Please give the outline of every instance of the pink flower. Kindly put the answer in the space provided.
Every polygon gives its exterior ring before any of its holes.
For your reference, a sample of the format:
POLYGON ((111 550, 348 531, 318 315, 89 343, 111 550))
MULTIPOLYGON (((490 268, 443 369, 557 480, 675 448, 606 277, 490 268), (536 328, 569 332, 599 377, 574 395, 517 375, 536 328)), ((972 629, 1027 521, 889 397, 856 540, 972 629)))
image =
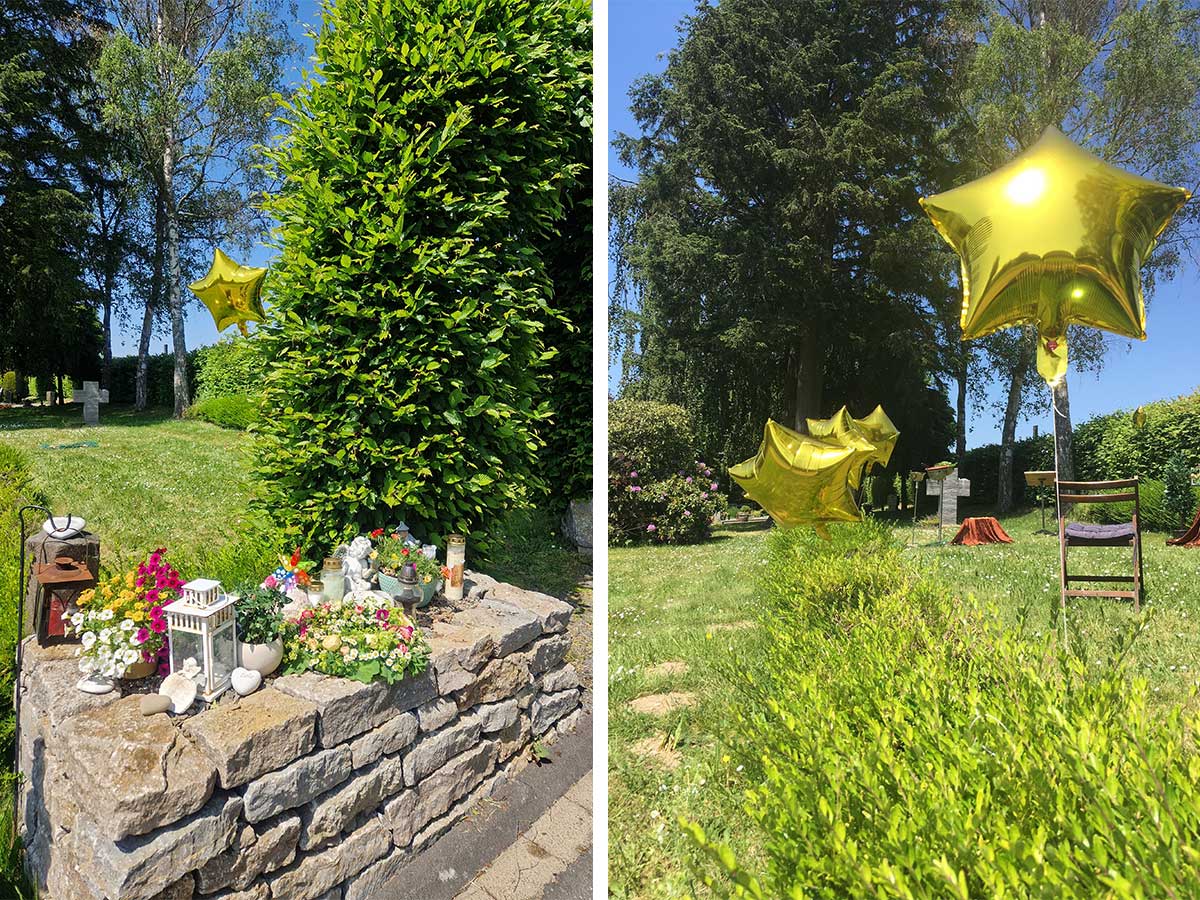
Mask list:
POLYGON ((299 636, 303 637, 306 635, 308 628, 307 624, 301 624, 299 631, 299 636))
POLYGON ((708 492, 702 492, 701 495, 701 499, 703 500, 708 498, 708 492))
POLYGON ((139 644, 145 643, 149 639, 150 633, 148 629, 144 627, 138 629, 136 635, 136 639, 139 644))
POLYGON ((715 492, 718 488, 718 484, 714 482, 713 481, 710 485, 710 490, 715 492))
POLYGON ((263 583, 263 586, 268 589, 273 589, 277 586, 277 582, 273 574, 267 576, 263 583))
POLYGON ((375 617, 379 621, 386 621, 389 616, 389 611, 386 609, 380 609, 376 611, 375 617))
POLYGON ((150 627, 153 632, 161 634, 167 630, 167 624, 165 620, 161 618, 152 619, 150 627))
POLYGON ((158 667, 157 674, 161 676, 166 676, 169 672, 169 665, 165 662, 161 662, 158 667))
POLYGON ((657 529, 655 523, 649 523, 646 528, 647 532, 655 532, 657 529))
POLYGON ((630 477, 634 478, 638 477, 638 473, 635 471, 631 471, 630 473, 630 477))
POLYGON ((690 484, 693 482, 693 477, 689 476, 685 479, 685 483, 690 484))

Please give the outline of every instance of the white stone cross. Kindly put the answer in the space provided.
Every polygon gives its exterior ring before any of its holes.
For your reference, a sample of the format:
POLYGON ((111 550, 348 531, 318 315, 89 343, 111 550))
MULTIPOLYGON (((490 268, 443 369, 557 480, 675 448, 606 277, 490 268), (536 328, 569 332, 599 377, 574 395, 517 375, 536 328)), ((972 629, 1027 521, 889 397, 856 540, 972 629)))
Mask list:
POLYGON ((83 417, 85 426, 95 426, 99 424, 99 412, 100 394, 98 381, 84 381, 83 386, 83 417))
POLYGON ((926 478, 926 495, 943 497, 940 503, 941 518, 940 524, 957 524, 958 520, 957 504, 959 496, 970 496, 970 480, 958 477, 958 470, 956 466, 945 479, 926 478))

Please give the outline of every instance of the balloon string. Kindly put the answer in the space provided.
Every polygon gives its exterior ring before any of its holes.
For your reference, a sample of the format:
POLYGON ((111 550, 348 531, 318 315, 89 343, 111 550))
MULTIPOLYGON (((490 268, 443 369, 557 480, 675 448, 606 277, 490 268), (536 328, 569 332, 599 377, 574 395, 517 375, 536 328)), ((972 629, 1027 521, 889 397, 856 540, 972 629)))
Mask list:
MULTIPOLYGON (((1060 524, 1059 543, 1063 540, 1061 521, 1062 517, 1061 492, 1059 484, 1059 450, 1058 433, 1059 411, 1055 401, 1054 390, 1051 385, 1050 394, 1052 412, 1054 455, 1056 514, 1060 524)), ((1065 594, 1061 599, 1061 613, 1064 651, 1068 646, 1068 633, 1066 619, 1066 609, 1065 594)), ((1061 583, 1062 569, 1062 557, 1063 549, 1060 545, 1060 592, 1063 588, 1061 583)))

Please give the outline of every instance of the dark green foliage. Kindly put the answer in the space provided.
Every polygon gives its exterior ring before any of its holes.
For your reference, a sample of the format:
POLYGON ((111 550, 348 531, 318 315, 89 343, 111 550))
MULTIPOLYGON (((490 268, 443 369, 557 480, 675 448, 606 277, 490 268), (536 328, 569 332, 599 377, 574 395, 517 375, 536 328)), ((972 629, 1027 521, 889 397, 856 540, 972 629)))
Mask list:
POLYGON ((1190 523, 1195 510, 1196 498, 1191 482, 1191 468, 1183 454, 1177 453, 1170 458, 1163 472, 1163 503, 1165 515, 1170 523, 1169 530, 1185 529, 1190 523))
POLYGON ((222 427, 245 430, 257 422, 259 414, 258 398, 236 395, 234 396, 219 396, 199 401, 191 406, 186 413, 186 418, 194 418, 213 423, 222 427))
MULTIPOLYGON (((1141 479, 1139 485, 1140 524, 1143 530, 1170 533, 1180 530, 1188 525, 1200 494, 1185 480, 1174 505, 1168 501, 1166 486, 1163 481, 1156 479, 1141 479), (1188 509, 1187 514, 1181 514, 1182 509, 1188 509)), ((1071 519, 1107 524, 1131 522, 1133 506, 1131 502, 1121 503, 1076 505, 1072 510, 1071 519)), ((1050 509, 1054 501, 1051 495, 1050 509)))
MULTIPOLYGON (((172 406, 174 398, 173 376, 174 370, 174 356, 169 354, 147 356, 147 407, 172 406)), ((136 391, 135 381, 138 361, 136 356, 116 358, 112 359, 110 399, 113 403, 134 403, 136 391)), ((194 391, 195 364, 195 351, 189 357, 188 371, 193 383, 190 389, 194 391)))
MULTIPOLYGON (((1015 442, 1014 449, 1012 479, 1012 496, 1015 504, 1036 502, 1036 492, 1025 485, 1024 472, 1032 470, 1045 471, 1054 469, 1054 451, 1052 434, 1043 434, 1036 438, 1028 438, 1015 442)), ((959 462, 959 475, 971 480, 971 501, 983 504, 995 504, 997 497, 1000 444, 989 444, 968 451, 959 462)), ((1077 466, 1080 458, 1077 448, 1075 456, 1077 466)))
POLYGON ((279 591, 262 587, 260 583, 254 581, 241 584, 235 592, 239 598, 236 609, 238 639, 244 643, 253 644, 264 644, 278 639, 283 621, 282 608, 284 597, 279 591))
POLYGON ((624 460, 646 482, 665 477, 692 466, 696 459, 695 441, 690 414, 680 406, 649 401, 619 400, 609 404, 609 449, 610 467, 615 460, 624 460))
POLYGON ((829 544, 806 537, 801 530, 771 536, 762 573, 764 639, 732 664, 727 723, 731 760, 746 777, 745 808, 763 858, 739 858, 690 822, 686 828, 708 855, 715 896, 888 898, 1047 897, 1065 898, 1193 896, 1196 846, 1200 845, 1200 759, 1194 753, 1194 724, 1177 709, 1152 716, 1147 684, 1123 666, 1130 639, 1119 641, 1112 657, 1090 664, 979 616, 916 569, 878 528, 836 527, 829 544))
POLYGON ((245 396, 256 396, 261 393, 263 375, 266 365, 257 341, 252 337, 236 336, 232 338, 224 338, 212 345, 200 348, 195 351, 191 368, 195 371, 195 388, 194 396, 197 402, 216 397, 245 396))
POLYGON ((316 74, 300 88, 284 117, 290 133, 269 155, 284 189, 267 204, 280 226, 280 256, 272 277, 273 322, 260 332, 264 356, 273 362, 265 381, 263 437, 256 453, 264 489, 259 505, 295 542, 318 549, 398 516, 437 544, 450 531, 466 532, 477 549, 487 545, 486 533, 505 511, 537 499, 546 488, 538 459, 551 407, 541 399, 540 375, 554 366, 543 339, 553 287, 536 248, 564 217, 564 197, 582 170, 569 124, 577 120, 579 28, 587 28, 588 7, 580 1, 394 0, 381 3, 341 0, 326 6, 315 50, 316 74))

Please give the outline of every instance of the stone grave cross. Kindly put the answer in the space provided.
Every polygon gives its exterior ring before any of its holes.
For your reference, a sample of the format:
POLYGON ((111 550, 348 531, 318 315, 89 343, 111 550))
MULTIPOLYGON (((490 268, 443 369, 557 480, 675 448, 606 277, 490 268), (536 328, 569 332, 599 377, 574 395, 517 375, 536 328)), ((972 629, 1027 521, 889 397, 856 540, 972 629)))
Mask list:
POLYGON ((85 426, 95 426, 99 424, 99 404, 101 399, 98 382, 86 380, 83 384, 83 418, 85 426))
POLYGON ((925 481, 927 495, 942 497, 939 506, 942 515, 938 526, 945 524, 957 525, 958 521, 958 515, 957 506, 959 497, 970 496, 970 479, 958 478, 958 470, 956 466, 946 478, 940 480, 929 478, 925 481))

